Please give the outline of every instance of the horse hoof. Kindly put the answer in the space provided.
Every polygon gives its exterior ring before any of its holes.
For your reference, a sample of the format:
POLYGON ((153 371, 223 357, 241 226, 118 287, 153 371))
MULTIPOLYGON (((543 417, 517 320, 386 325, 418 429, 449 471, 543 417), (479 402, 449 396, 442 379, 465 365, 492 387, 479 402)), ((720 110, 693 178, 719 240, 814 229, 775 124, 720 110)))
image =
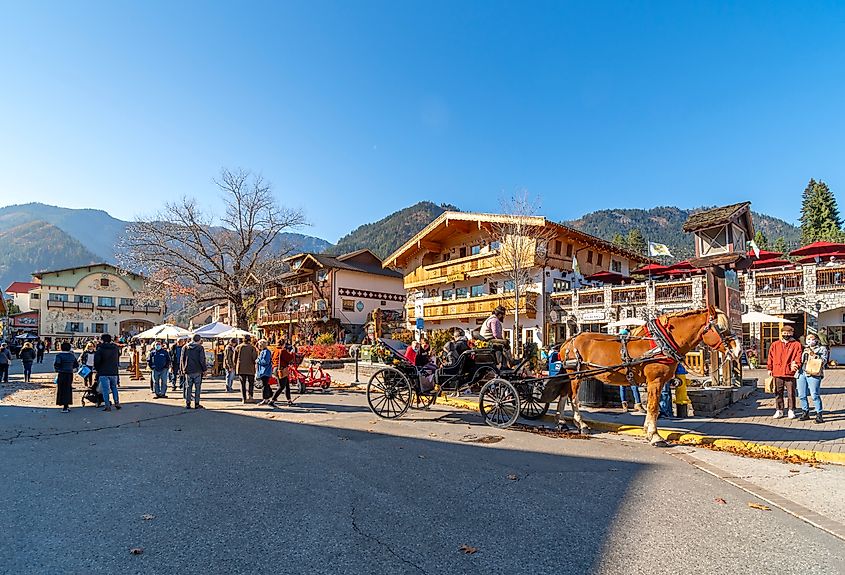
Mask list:
POLYGON ((662 440, 655 441, 650 444, 654 447, 661 448, 665 448, 670 447, 669 443, 668 443, 664 440, 660 439, 662 440))
POLYGON ((579 434, 584 435, 590 435, 591 433, 590 427, 589 429, 587 426, 580 428, 578 431, 579 434))

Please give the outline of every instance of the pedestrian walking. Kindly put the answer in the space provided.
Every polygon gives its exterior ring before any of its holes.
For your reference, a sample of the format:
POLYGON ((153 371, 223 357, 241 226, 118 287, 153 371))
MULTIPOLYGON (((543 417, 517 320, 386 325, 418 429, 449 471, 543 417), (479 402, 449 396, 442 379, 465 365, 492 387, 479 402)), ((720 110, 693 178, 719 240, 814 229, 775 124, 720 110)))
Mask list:
POLYGON ((8 347, 7 343, 0 344, 0 380, 7 383, 9 380, 9 370, 13 357, 8 347))
POLYGON ((84 383, 86 387, 91 387, 93 383, 94 373, 94 358, 96 349, 93 341, 89 341, 86 345, 80 360, 81 365, 86 366, 90 369, 89 373, 84 378, 84 383))
POLYGON ((153 387, 154 398, 166 398, 168 383, 168 376, 170 365, 170 354, 164 347, 161 342, 157 341, 149 355, 147 362, 151 372, 153 387))
POLYGON ((810 419, 808 394, 812 396, 816 414, 814 422, 820 424, 825 422, 822 416, 823 405, 820 394, 821 384, 824 377, 824 369, 828 361, 828 349, 820 343, 816 334, 810 333, 805 337, 805 346, 801 358, 801 366, 798 373, 797 386, 798 396, 801 404, 802 412, 799 416, 799 420, 805 421, 810 419))
POLYGON ((260 379, 263 385, 262 390, 262 398, 261 405, 269 403, 273 393, 270 385, 270 381, 273 371, 273 354, 268 347, 267 340, 261 338, 257 343, 259 353, 256 364, 256 377, 260 379))
POLYGON ((275 407, 278 399, 283 391, 285 394, 288 407, 293 405, 291 398, 289 374, 289 367, 295 360, 296 356, 287 349, 285 339, 281 338, 273 356, 273 366, 276 371, 276 377, 278 381, 278 388, 269 403, 270 407, 275 407))
POLYGON ((105 406, 102 411, 111 412, 110 394, 113 399, 115 409, 120 409, 118 386, 119 380, 119 369, 120 347, 113 343, 111 335, 106 333, 100 337, 100 345, 96 350, 94 356, 94 368, 97 373, 98 380, 104 400, 105 406))
POLYGON ((234 392, 233 383, 236 376, 235 354, 238 343, 238 339, 233 337, 228 343, 224 351, 224 357, 223 362, 226 375, 226 392, 234 392))
POLYGON ((171 380, 172 390, 176 392, 178 384, 178 389, 184 390, 185 376, 181 369, 181 354, 187 339, 180 337, 173 345, 170 350, 171 362, 171 380))
POLYGON ((36 358, 36 351, 30 342, 25 342, 19 354, 19 358, 22 362, 24 379, 24 382, 31 382, 32 365, 36 358))
POLYGON ((242 344, 238 345, 235 351, 235 361, 236 373, 240 377, 242 397, 242 403, 252 402, 253 398, 255 377, 258 354, 257 349, 251 344, 251 336, 245 335, 242 344))
POLYGON ((186 382, 184 388, 184 397, 187 409, 191 408, 192 401, 194 409, 201 409, 200 397, 203 374, 207 369, 207 363, 205 351, 202 344, 202 337, 194 334, 193 341, 182 348, 181 355, 181 367, 180 371, 186 376, 186 382))
POLYGON ((35 345, 36 356, 36 360, 39 364, 43 363, 44 356, 46 348, 45 342, 40 339, 38 339, 35 345))
POLYGON ((784 391, 787 396, 788 418, 792 419, 796 417, 795 411, 796 405, 796 380, 795 375, 800 366, 802 351, 802 346, 794 337, 794 328, 789 325, 784 325, 781 330, 781 339, 772 342, 769 349, 767 364, 768 374, 773 377, 775 390, 776 410, 773 415, 774 419, 782 418, 784 414, 784 391))
POLYGON ((57 387, 56 404, 62 406, 62 413, 69 413, 69 407, 72 403, 72 390, 73 376, 79 366, 76 356, 71 352, 71 345, 68 341, 61 344, 61 352, 56 355, 54 362, 54 370, 57 374, 56 381, 57 387))

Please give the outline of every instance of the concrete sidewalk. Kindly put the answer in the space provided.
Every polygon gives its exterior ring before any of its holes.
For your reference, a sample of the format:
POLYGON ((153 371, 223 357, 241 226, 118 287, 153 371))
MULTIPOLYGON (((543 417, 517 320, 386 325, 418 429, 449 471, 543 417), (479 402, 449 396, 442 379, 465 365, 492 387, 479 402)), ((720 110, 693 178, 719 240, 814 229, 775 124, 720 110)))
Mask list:
MULTIPOLYGON (((822 384, 822 395, 825 423, 772 418, 775 408, 774 395, 763 393, 762 384, 767 372, 759 370, 752 371, 750 377, 759 377, 761 387, 749 397, 734 404, 713 418, 695 417, 681 418, 668 421, 661 419, 658 423, 661 435, 670 441, 693 445, 707 445, 724 450, 775 458, 793 458, 804 461, 828 462, 845 464, 845 370, 832 369, 827 371, 822 384)), ((623 413, 617 408, 598 409, 582 408, 582 413, 592 429, 642 437, 645 414, 623 413)), ((477 397, 469 396, 456 399, 448 398, 443 402, 475 411, 478 407, 477 397)), ((545 422, 553 421, 556 405, 552 405, 545 422)))

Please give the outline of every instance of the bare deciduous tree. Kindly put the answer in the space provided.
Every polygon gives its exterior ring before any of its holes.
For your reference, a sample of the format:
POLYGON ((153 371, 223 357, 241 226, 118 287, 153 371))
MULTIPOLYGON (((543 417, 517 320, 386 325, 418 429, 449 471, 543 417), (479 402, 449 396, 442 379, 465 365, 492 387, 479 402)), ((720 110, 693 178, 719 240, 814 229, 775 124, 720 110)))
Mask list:
POLYGON ((283 207, 276 199, 268 182, 248 171, 223 169, 215 183, 222 193, 224 212, 218 219, 202 210, 195 199, 184 197, 180 201, 166 204, 161 212, 135 220, 129 225, 120 247, 120 260, 124 267, 140 271, 150 278, 147 297, 163 300, 176 296, 186 297, 198 304, 225 301, 232 307, 238 328, 247 329, 250 319, 254 319, 263 289, 287 270, 282 258, 291 250, 279 245, 278 237, 282 232, 298 228, 306 224, 302 211, 283 207))
POLYGON ((521 339, 520 300, 524 299, 528 303, 527 293, 543 278, 536 278, 537 269, 547 257, 549 243, 557 236, 556 232, 546 225, 545 217, 535 215, 539 212, 539 203, 523 191, 501 201, 502 216, 495 220, 490 229, 491 240, 499 244, 498 252, 495 260, 495 267, 508 284, 505 294, 510 296, 505 299, 505 306, 514 316, 514 336, 513 340, 514 354, 518 353, 519 343, 521 339))

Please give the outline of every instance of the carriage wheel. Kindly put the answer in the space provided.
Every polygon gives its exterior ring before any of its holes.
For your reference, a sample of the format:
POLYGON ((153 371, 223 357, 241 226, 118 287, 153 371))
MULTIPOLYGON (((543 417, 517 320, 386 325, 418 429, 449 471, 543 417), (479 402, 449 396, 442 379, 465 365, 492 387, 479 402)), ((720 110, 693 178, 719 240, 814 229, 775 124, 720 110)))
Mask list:
POLYGON ((404 414, 410 407, 414 393, 409 380, 401 371, 389 367, 378 370, 371 378, 367 387, 367 401, 372 411, 380 417, 389 419, 396 418, 404 414))
POLYGON ((414 391, 413 396, 413 400, 410 406, 413 409, 427 409, 436 402, 436 395, 424 395, 414 391))
POLYGON ((545 415, 550 407, 550 403, 541 403, 532 396, 523 399, 523 401, 520 412, 523 417, 530 420, 534 420, 539 419, 545 415))
POLYGON ((520 414, 520 399, 514 386, 509 382, 500 378, 496 378, 489 381, 482 387, 479 397, 479 408, 487 424, 497 428, 506 428, 515 423, 520 414))

